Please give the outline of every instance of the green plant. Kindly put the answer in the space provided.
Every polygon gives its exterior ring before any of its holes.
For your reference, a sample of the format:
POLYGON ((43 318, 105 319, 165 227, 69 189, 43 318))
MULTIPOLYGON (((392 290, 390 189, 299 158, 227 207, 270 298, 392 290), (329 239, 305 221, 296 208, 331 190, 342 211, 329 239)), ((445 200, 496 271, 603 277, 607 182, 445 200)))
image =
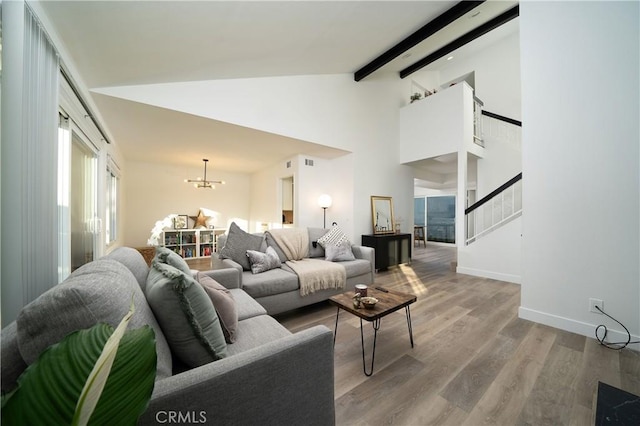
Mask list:
POLYGON ((29 366, 18 380, 18 387, 2 398, 2 423, 8 425, 68 424, 72 425, 99 424, 134 424, 147 407, 154 386, 156 371, 155 334, 149 326, 126 331, 127 326, 133 314, 133 303, 130 312, 126 315, 116 329, 107 324, 97 324, 89 329, 73 332, 60 342, 43 351, 36 362, 29 366))

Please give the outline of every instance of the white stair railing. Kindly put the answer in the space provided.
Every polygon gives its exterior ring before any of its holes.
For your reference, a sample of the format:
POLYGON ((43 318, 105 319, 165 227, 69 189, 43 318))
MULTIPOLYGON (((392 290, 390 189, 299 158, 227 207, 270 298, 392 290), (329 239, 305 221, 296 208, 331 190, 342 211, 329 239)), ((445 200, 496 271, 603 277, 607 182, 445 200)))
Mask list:
POLYGON ((518 217, 522 214, 522 172, 503 185, 473 205, 465 210, 467 234, 466 243, 468 245, 499 227, 518 217))

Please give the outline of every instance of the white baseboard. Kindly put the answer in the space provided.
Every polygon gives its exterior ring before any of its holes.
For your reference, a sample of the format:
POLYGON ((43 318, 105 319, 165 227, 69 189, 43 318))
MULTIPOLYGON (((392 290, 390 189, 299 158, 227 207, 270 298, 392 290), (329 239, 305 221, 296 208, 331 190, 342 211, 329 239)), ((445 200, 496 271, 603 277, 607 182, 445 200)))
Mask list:
POLYGON ((521 275, 516 275, 500 273, 496 272, 458 266, 456 269, 457 273, 498 280, 503 281, 509 282, 517 284, 521 284, 521 275))
MULTIPOLYGON (((591 324, 531 309, 519 307, 519 317, 528 320, 546 325, 563 330, 571 332, 595 339, 595 333, 596 327, 600 324, 591 324)), ((609 342, 626 342, 628 338, 627 333, 621 330, 613 329, 607 326, 607 336, 606 340, 609 342)), ((639 344, 632 344, 627 347, 636 351, 640 350, 639 344)), ((631 341, 636 341, 640 340, 640 336, 631 335, 631 341)))

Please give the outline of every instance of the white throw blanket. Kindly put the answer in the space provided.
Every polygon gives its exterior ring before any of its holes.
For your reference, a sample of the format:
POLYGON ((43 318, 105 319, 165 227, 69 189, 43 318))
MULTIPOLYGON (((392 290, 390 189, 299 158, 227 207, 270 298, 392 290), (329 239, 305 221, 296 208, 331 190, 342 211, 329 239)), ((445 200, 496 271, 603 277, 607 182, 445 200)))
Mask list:
POLYGON ((309 252, 309 242, 307 229, 301 228, 285 228, 281 229, 275 229, 267 231, 273 238, 287 258, 289 260, 300 260, 307 257, 309 252))
POLYGON ((286 265, 290 267, 298 276, 300 284, 300 292, 301 296, 305 296, 319 290, 334 288, 344 288, 346 281, 346 271, 343 265, 318 259, 313 259, 307 258, 309 251, 309 241, 307 229, 301 228, 284 228, 267 231, 277 244, 287 258, 286 265))
POLYGON ((290 267, 298 276, 300 283, 300 293, 302 297, 320 290, 336 288, 344 288, 346 281, 346 270, 343 265, 319 259, 307 258, 302 260, 295 260, 287 261, 286 265, 290 267))

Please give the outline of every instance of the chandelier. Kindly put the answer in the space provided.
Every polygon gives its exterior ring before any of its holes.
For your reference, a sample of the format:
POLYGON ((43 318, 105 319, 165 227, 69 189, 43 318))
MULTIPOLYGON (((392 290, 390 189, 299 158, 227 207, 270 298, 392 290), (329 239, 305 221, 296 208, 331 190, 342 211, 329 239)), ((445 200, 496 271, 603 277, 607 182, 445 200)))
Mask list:
POLYGON ((204 178, 198 178, 194 180, 192 179, 185 179, 185 182, 189 183, 193 183, 195 188, 204 188, 215 189, 215 184, 225 184, 225 182, 221 180, 207 180, 207 165, 208 159, 203 159, 204 165, 204 178))

